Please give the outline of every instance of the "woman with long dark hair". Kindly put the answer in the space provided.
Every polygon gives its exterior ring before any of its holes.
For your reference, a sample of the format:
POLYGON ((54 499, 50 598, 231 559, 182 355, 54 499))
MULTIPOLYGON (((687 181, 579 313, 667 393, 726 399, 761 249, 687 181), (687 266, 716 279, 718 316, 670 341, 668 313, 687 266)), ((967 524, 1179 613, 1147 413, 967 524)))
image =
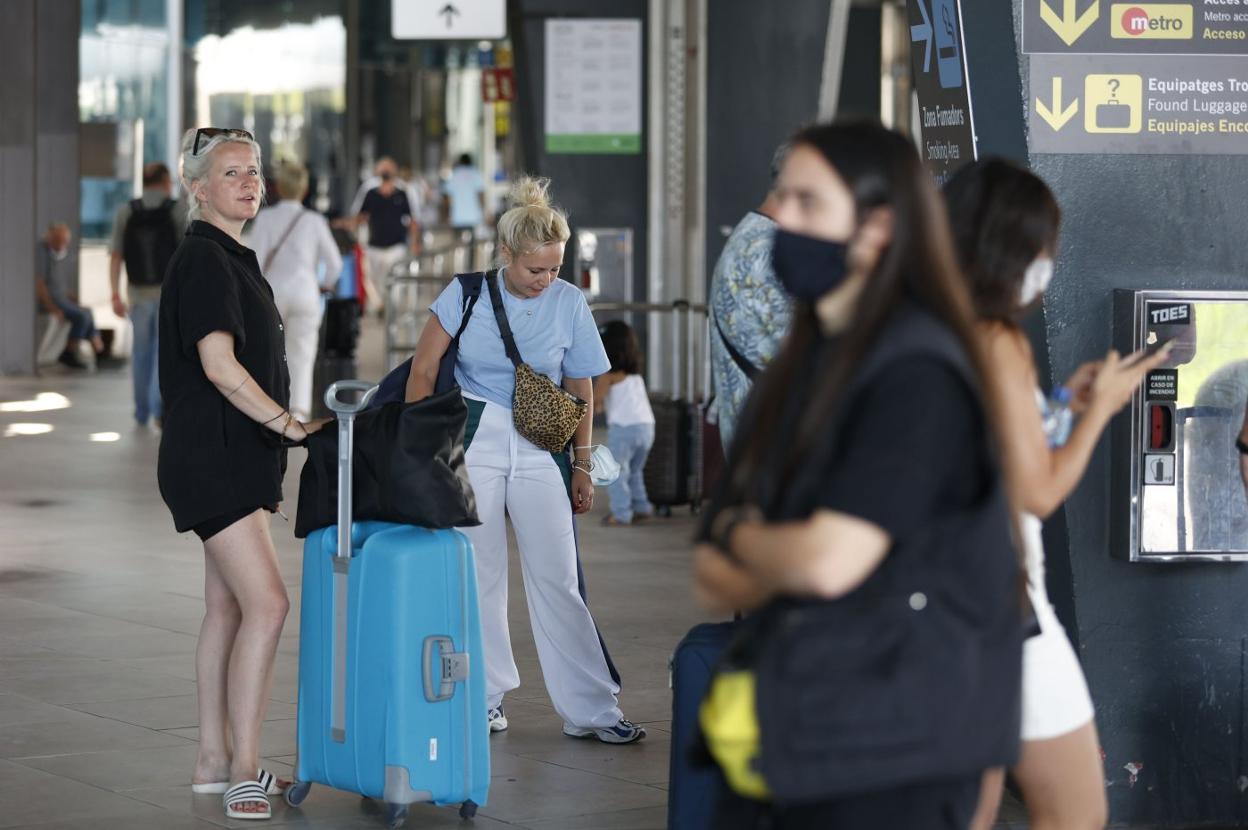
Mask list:
MULTIPOLYGON (((1059 508, 1082 477, 1105 428, 1150 370, 1165 360, 1168 350, 1149 358, 1121 359, 1112 351, 1102 361, 1082 365, 1064 385, 1072 410, 1080 416, 1068 436, 1047 433, 1042 411, 1049 405, 1041 392, 1030 344, 1018 321, 1037 306, 1053 275, 1061 212, 1054 195, 1040 178, 1022 167, 1000 158, 967 165, 947 183, 945 190, 956 247, 980 322, 978 328, 996 380, 997 406, 1007 426, 1003 444, 1019 498, 1021 542, 1026 565, 1028 594, 1040 629, 1024 646, 1021 759, 1011 772, 1021 788, 1034 830, 1091 830, 1105 826, 1107 811, 1102 764, 1090 695, 1076 655, 1046 592, 1042 521, 1059 508)), ((979 826, 989 826, 1000 797, 1000 774, 987 783, 979 826)))
POLYGON ((998 463, 992 379, 981 356, 969 298, 954 261, 942 204, 910 141, 875 124, 815 126, 797 134, 780 178, 774 260, 777 277, 796 302, 793 332, 758 384, 743 417, 723 490, 709 513, 695 560, 697 593, 710 608, 751 611, 714 680, 700 717, 705 742, 733 790, 717 809, 716 828, 966 828, 974 814, 983 770, 1015 761, 1018 742, 1019 685, 1024 604, 1005 480, 998 463))

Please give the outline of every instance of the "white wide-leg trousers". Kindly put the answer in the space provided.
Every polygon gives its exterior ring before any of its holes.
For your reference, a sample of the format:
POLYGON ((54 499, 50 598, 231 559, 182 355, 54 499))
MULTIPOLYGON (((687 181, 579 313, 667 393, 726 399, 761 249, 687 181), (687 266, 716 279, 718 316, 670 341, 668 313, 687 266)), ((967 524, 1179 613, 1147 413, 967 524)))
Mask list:
POLYGON ((590 613, 578 590, 576 551, 571 510, 563 478, 551 455, 515 432, 510 409, 487 402, 465 458, 482 526, 463 529, 475 548, 485 655, 488 705, 492 708, 500 705, 506 693, 521 683, 512 652, 508 623, 508 545, 505 514, 509 516, 517 539, 531 623, 543 675, 555 709, 568 724, 580 727, 609 727, 622 718, 617 699, 620 687, 613 681, 590 613))

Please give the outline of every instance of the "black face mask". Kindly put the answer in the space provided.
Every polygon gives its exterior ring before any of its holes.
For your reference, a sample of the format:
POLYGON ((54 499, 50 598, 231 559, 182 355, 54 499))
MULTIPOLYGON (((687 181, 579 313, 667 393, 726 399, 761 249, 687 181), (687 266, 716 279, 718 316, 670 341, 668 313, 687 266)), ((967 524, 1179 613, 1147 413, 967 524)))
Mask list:
POLYGON ((393 174, 389 172, 384 172, 386 173, 382 173, 380 177, 383 182, 389 182, 394 178, 393 174))
POLYGON ((813 302, 839 286, 845 281, 849 274, 847 261, 849 247, 847 243, 824 240, 776 229, 772 250, 772 263, 777 277, 788 294, 799 300, 813 302))

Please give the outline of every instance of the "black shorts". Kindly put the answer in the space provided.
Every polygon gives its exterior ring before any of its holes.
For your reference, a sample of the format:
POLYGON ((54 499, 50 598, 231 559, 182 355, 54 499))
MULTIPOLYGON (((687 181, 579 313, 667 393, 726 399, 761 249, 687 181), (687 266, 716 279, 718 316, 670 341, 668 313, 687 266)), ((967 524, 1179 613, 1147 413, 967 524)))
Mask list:
POLYGON ((193 527, 192 531, 198 536, 201 541, 206 541, 225 529, 259 509, 267 509, 260 506, 240 509, 228 512, 207 520, 193 527))

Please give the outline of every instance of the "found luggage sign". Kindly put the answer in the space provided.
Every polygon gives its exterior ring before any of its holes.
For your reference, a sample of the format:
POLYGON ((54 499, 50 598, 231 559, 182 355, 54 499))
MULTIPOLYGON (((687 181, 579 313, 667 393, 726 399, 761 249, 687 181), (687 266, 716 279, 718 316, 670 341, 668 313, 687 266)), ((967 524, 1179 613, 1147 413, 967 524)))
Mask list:
POLYGON ((1030 54, 1029 118, 1033 152, 1046 153, 1189 154, 1248 154, 1248 0, 1186 0, 1163 3, 1120 3, 1107 0, 1023 0, 1024 51, 1030 54))
POLYGON ((959 168, 976 159, 976 145, 959 0, 908 0, 908 10, 910 26, 912 67, 920 110, 921 152, 925 164, 941 184, 959 168))
POLYGON ((1043 153, 1203 154, 1248 154, 1248 58, 1160 56, 1064 56, 1038 55, 1031 58, 1031 105, 1030 126, 1033 151, 1043 153))

